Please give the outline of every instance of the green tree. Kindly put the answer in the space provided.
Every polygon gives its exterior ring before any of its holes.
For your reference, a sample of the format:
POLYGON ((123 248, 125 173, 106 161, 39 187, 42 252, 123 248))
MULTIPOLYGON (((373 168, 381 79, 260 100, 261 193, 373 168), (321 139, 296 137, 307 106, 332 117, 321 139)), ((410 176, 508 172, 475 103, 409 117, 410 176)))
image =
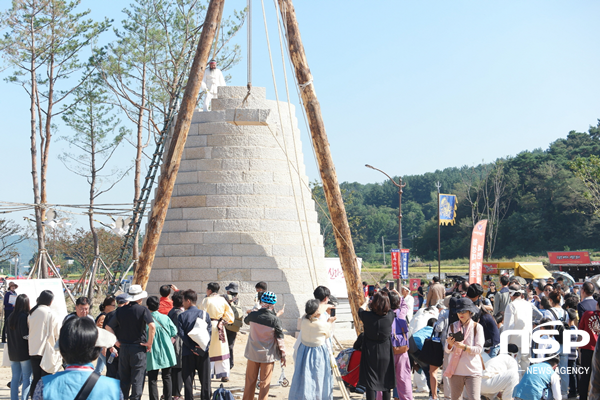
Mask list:
POLYGON ((592 154, 588 157, 578 157, 571 161, 570 166, 575 175, 585 186, 586 190, 584 193, 585 198, 589 203, 592 206, 594 214, 600 215, 600 157, 592 154))

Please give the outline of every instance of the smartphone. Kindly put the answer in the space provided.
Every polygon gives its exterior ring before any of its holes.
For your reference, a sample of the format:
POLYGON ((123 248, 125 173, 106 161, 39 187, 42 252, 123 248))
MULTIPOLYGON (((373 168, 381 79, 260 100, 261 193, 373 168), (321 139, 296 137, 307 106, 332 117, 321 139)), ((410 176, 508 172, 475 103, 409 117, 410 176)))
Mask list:
POLYGON ((454 338, 457 342, 460 342, 464 340, 464 336, 463 332, 462 332, 458 331, 460 332, 450 333, 449 336, 454 338))
POLYGON ((389 283, 389 290, 394 290, 395 282, 391 281, 387 283, 389 283))
POLYGON ((368 288, 368 296, 371 297, 375 294, 375 286, 373 285, 369 285, 368 288))
POLYGON ((329 310, 330 316, 331 317, 335 317, 336 315, 336 308, 332 308, 329 310))

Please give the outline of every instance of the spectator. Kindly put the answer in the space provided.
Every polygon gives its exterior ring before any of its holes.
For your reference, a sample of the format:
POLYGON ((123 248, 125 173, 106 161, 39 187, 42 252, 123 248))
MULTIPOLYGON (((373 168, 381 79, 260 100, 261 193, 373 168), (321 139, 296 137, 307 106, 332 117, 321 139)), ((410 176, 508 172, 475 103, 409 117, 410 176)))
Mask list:
POLYGON ((176 354, 171 339, 177 336, 177 329, 169 317, 164 315, 158 311, 161 302, 157 296, 150 296, 146 302, 147 306, 157 327, 151 350, 148 354, 146 367, 148 378, 149 396, 150 400, 159 400, 157 383, 159 370, 161 370, 163 393, 162 399, 167 400, 171 400, 172 394, 172 384, 171 367, 177 364, 176 354))
POLYGON ((444 349, 450 356, 448 363, 448 367, 443 374, 450 378, 451 392, 451 396, 452 400, 457 400, 462 397, 463 390, 466 390, 466 398, 470 400, 480 400, 480 394, 481 380, 483 369, 483 363, 481 356, 485 339, 483 329, 480 325, 471 319, 478 310, 470 299, 464 298, 458 300, 457 307, 457 312, 459 320, 455 322, 450 326, 448 335, 444 349), (453 336, 461 332, 463 335, 463 340, 457 341, 453 336))
POLYGON ((489 289, 485 297, 491 300, 491 298, 494 298, 497 292, 496 288, 496 284, 494 282, 490 282, 489 287, 489 289))
POLYGON ((260 309, 260 299, 263 293, 268 290, 268 287, 266 282, 260 281, 262 282, 258 282, 255 286, 256 292, 257 293, 255 299, 255 307, 256 309, 260 309))
POLYGON ((484 344, 486 351, 489 354, 490 358, 494 358, 499 354, 500 348, 500 333, 495 318, 490 314, 491 310, 482 307, 479 318, 479 322, 483 329, 485 341, 484 344))
MULTIPOLYGON (((569 389, 568 398, 577 398, 579 392, 578 387, 579 375, 572 373, 568 375, 569 389)), ((568 367, 573 371, 575 370, 577 362, 578 356, 578 352, 577 348, 572 348, 571 352, 568 356, 568 367)), ((574 309, 568 309, 567 311, 569 318, 569 330, 577 330, 577 325, 576 323, 577 319, 577 311, 574 309)), ((577 339, 578 342, 582 340, 582 336, 578 334, 577 339)))
POLYGON ((508 354, 501 354, 495 357, 485 361, 485 369, 482 376, 481 389, 481 395, 491 399, 496 398, 501 392, 502 396, 502 400, 512 400, 514 387, 519 383, 519 365, 515 359, 518 355, 518 347, 513 344, 508 344, 508 354))
POLYGON ((502 312, 495 315, 494 318, 498 327, 499 333, 502 333, 504 324, 504 312, 503 314, 502 312))
POLYGON ((172 284, 167 285, 162 285, 159 290, 161 296, 160 300, 160 304, 158 312, 164 315, 168 315, 173 307, 173 302, 171 298, 169 298, 172 292, 177 292, 178 288, 172 284))
MULTIPOLYGON (((116 346, 114 346, 106 351, 105 357, 110 357, 111 353, 114 353, 115 355, 112 362, 108 363, 108 359, 107 358, 106 370, 106 376, 119 380, 120 379, 118 371, 119 362, 118 358, 119 350, 116 346)), ((122 307, 128 303, 127 299, 128 295, 126 293, 122 293, 115 297, 117 307, 122 307)), ((116 309, 106 314, 102 327, 106 330, 106 327, 110 321, 114 317, 116 313, 116 309)))
POLYGON ((557 400, 561 400, 561 396, 560 379, 556 371, 559 361, 557 356, 550 359, 550 360, 531 365, 526 371, 523 377, 513 390, 513 397, 525 400, 539 400, 543 398, 557 400), (546 394, 544 392, 546 388, 550 388, 550 392, 546 394))
POLYGON ((368 283, 365 281, 362 282, 362 283, 364 295, 366 299, 368 296, 368 283))
POLYGON ((363 308, 359 309, 359 317, 364 325, 364 337, 360 369, 359 385, 366 387, 367 400, 375 400, 377 391, 381 391, 383 400, 390 400, 391 395, 390 391, 395 387, 395 375, 391 339, 392 323, 395 317, 394 313, 390 311, 390 302, 386 293, 378 292, 373 297, 370 307, 371 311, 367 311, 363 308))
MULTIPOLYGON (((411 292, 409 288, 405 286, 401 286, 401 297, 405 300, 403 301, 407 304, 408 310, 406 317, 407 322, 410 322, 412 320, 414 313, 414 298, 411 294, 411 292)), ((435 302, 434 305, 436 304, 435 302)))
POLYGON ((596 302, 596 310, 592 311, 585 311, 579 322, 578 329, 585 331, 589 334, 590 340, 588 344, 580 348, 580 362, 582 369, 579 378, 579 396, 580 400, 587 400, 588 396, 588 388, 590 380, 594 351, 600 331, 600 306, 596 302))
POLYGON ((75 311, 67 315, 63 320, 63 324, 69 319, 75 317, 84 318, 82 317, 87 317, 91 319, 95 322, 94 317, 89 314, 90 308, 91 303, 88 297, 82 296, 77 299, 75 305, 75 311))
POLYGON ((231 308, 233 312, 235 320, 234 320, 233 324, 229 324, 225 326, 228 344, 229 345, 230 363, 230 369, 232 369, 234 365, 234 347, 236 338, 239 331, 243 324, 243 319, 244 315, 239 304, 238 293, 239 291, 237 283, 232 282, 224 289, 228 292, 224 297, 231 308))
MULTIPOLYGON (((405 318, 407 311, 407 306, 397 291, 394 290, 389 293, 390 307, 393 312, 395 317, 392 326, 392 346, 398 347, 403 346, 408 346, 408 325, 405 318)), ((412 400, 411 371, 411 366, 408 352, 401 354, 394 354, 394 360, 396 383, 395 391, 398 391, 393 397, 405 400, 412 400)))
POLYGON ((223 382, 229 381, 230 368, 229 353, 229 349, 224 328, 226 324, 232 324, 235 319, 233 311, 225 299, 217 293, 221 287, 217 282, 212 282, 207 285, 206 291, 207 297, 204 298, 200 308, 208 313, 211 319, 212 325, 212 334, 209 352, 212 374, 223 382))
POLYGON ((60 326, 58 321, 54 313, 50 308, 53 300, 54 294, 48 290, 42 291, 37 299, 36 304, 31 310, 28 318, 29 334, 28 342, 30 359, 31 361, 33 378, 31 387, 35 389, 38 381, 44 376, 49 374, 40 367, 44 350, 47 345, 54 346, 59 336, 60 326))
POLYGON ((509 286, 509 294, 511 301, 506 308, 504 319, 504 330, 518 330, 522 332, 521 337, 514 335, 509 336, 509 342, 518 346, 520 352, 518 360, 520 366, 520 370, 525 371, 529 364, 529 354, 523 351, 523 342, 531 343, 531 335, 533 324, 532 308, 522 297, 523 292, 519 284, 514 283, 509 286))
POLYGON ((93 372, 93 362, 98 356, 102 348, 113 346, 116 340, 115 336, 102 329, 98 329, 92 320, 85 318, 69 318, 60 329, 60 334, 58 342, 61 354, 66 365, 65 370, 52 375, 44 376, 36 387, 32 400, 53 400, 74 399, 89 379, 96 378, 96 382, 87 398, 91 400, 118 400, 123 398, 121 392, 118 381, 112 378, 99 376, 93 372))
POLYGON ((4 323, 2 331, 2 335, 1 342, 6 344, 6 331, 7 321, 14 309, 17 295, 15 291, 19 286, 14 282, 9 282, 8 289, 4 295, 3 301, 4 309, 4 323))
POLYGON ((275 294, 267 291, 261 295, 261 308, 248 314, 243 322, 251 326, 245 351, 245 355, 247 359, 246 376, 243 400, 253 400, 259 372, 260 370, 260 383, 258 400, 267 400, 273 370, 274 362, 280 360, 284 368, 286 364, 286 356, 283 331, 281 321, 274 311, 274 306, 278 300, 275 294))
POLYGON ((427 299, 426 306, 428 307, 437 304, 439 300, 442 300, 445 296, 445 290, 444 286, 440 282, 439 277, 435 276, 433 278, 433 285, 430 286, 427 293, 427 299))
MULTIPOLYGON (((99 309, 101 312, 95 320, 96 326, 100 328, 104 328, 104 322, 107 314, 115 310, 116 308, 116 299, 112 296, 107 296, 103 302, 99 307, 99 309)), ((101 375, 106 365, 106 355, 102 353, 99 355, 95 369, 96 372, 101 375)))
POLYGON ((423 346, 426 339, 432 336, 434 330, 434 326, 437 321, 435 318, 431 318, 427 321, 427 325, 415 332, 410 338, 409 343, 409 351, 413 359, 422 370, 429 393, 430 399, 437 399, 437 378, 435 372, 439 368, 428 364, 427 364, 419 359, 419 352, 422 351, 423 346), (432 369, 436 370, 432 373, 432 369))
MULTIPOLYGON (((362 394, 365 392, 364 388, 358 385, 359 377, 359 368, 361 359, 362 351, 362 346, 364 335, 363 333, 360 333, 357 338, 353 345, 354 352, 352 354, 347 368, 348 374, 342 377, 343 381, 350 392, 362 394)), ((410 388, 410 378, 408 382, 410 388)))
POLYGON ((194 327, 198 318, 203 319, 206 323, 209 336, 211 336, 212 326, 208 313, 196 307, 197 299, 197 295, 195 291, 189 289, 183 292, 183 306, 185 311, 178 316, 178 334, 182 341, 182 374, 184 385, 184 396, 185 400, 194 400, 194 376, 197 371, 201 387, 200 396, 201 400, 210 400, 211 395, 210 364, 208 349, 208 345, 206 351, 199 347, 198 344, 191 339, 188 334, 194 327))
MULTIPOLYGON (((178 335, 173 343, 177 361, 177 364, 172 367, 172 396, 177 400, 181 397, 181 391, 183 387, 182 366, 182 338, 178 335)), ((178 327, 178 316, 184 312, 183 303, 183 291, 178 291, 172 294, 173 308, 169 311, 168 316, 176 327, 178 327)))
POLYGON ((423 288, 422 286, 419 286, 417 290, 418 307, 415 308, 419 309, 422 308, 425 302, 425 300, 423 288))
POLYGON ((332 324, 337 317, 330 317, 324 322, 320 317, 320 302, 316 299, 310 299, 305 305, 305 315, 301 322, 302 342, 299 347, 295 364, 295 368, 288 399, 293 400, 316 399, 328 399, 333 397, 333 379, 329 351, 325 341, 332 333, 332 324))
POLYGON ((493 312, 495 316, 499 312, 505 312, 505 310, 510 301, 509 290, 508 286, 509 282, 509 278, 505 275, 501 275, 500 280, 501 288, 494 298, 494 308, 493 312))
POLYGON ((595 299, 594 301, 593 295, 595 290, 593 282, 585 282, 582 287, 582 301, 578 304, 577 309, 579 319, 581 319, 583 315, 586 311, 595 311, 597 308, 597 303, 595 299))
POLYGON ((119 351, 119 367, 120 385, 124 397, 133 400, 141 400, 147 363, 147 352, 151 351, 156 330, 155 323, 149 310, 141 305, 142 300, 147 298, 147 292, 139 285, 132 285, 128 291, 127 304, 117 309, 115 315, 109 322, 105 329, 117 336, 119 351))
POLYGON ((567 322, 568 317, 565 311, 561 306, 561 296, 560 292, 556 291, 552 291, 547 296, 550 302, 550 309, 548 310, 552 316, 550 320, 556 321, 567 322))
POLYGON ((32 377, 32 371, 27 338, 29 334, 29 328, 27 322, 30 310, 29 297, 25 294, 19 294, 16 299, 13 311, 7 321, 6 330, 8 338, 8 345, 6 346, 11 364, 12 379, 10 384, 11 400, 19 400, 19 386, 22 385, 21 392, 21 399, 26 400, 29 396, 32 377))

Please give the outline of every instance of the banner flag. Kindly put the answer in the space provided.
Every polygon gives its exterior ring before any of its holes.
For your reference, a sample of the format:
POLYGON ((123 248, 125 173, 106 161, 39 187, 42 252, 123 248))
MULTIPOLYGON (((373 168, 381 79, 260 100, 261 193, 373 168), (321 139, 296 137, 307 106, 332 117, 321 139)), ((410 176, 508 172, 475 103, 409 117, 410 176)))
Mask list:
POLYGON ((391 252, 391 259, 392 269, 393 279, 400 279, 400 250, 398 249, 392 249, 391 252))
POLYGON ((404 279, 408 279, 408 273, 409 253, 409 249, 402 249, 401 252, 401 278, 404 279))
POLYGON ((481 220, 474 226, 472 234, 470 256, 469 279, 469 284, 477 283, 482 284, 483 254, 484 256, 485 234, 488 220, 481 220))
POLYGON ((454 225, 455 221, 457 205, 456 199, 456 195, 443 194, 439 194, 439 225, 454 225))

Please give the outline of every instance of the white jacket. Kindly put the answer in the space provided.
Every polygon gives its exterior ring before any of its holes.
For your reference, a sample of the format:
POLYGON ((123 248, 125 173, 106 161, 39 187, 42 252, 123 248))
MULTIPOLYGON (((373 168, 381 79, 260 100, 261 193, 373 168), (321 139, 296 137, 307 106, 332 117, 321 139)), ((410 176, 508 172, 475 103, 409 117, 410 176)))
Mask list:
POLYGON ((521 332, 521 334, 524 338, 522 339, 516 335, 509 335, 509 342, 518 346, 521 354, 525 353, 522 346, 522 340, 529 345, 531 342, 531 336, 533 321, 532 312, 532 308, 525 299, 520 298, 511 302, 506 306, 504 318, 504 327, 503 331, 512 330, 516 330, 521 332))
POLYGON ((60 325, 55 314, 48 306, 41 305, 28 317, 29 335, 28 343, 30 356, 42 356, 44 351, 44 346, 47 340, 51 346, 54 346, 59 337, 60 325))
POLYGON ((209 68, 205 70, 205 71, 201 87, 203 90, 207 90, 213 94, 217 96, 217 86, 227 86, 223 75, 220 69, 216 68, 212 70, 209 68))

